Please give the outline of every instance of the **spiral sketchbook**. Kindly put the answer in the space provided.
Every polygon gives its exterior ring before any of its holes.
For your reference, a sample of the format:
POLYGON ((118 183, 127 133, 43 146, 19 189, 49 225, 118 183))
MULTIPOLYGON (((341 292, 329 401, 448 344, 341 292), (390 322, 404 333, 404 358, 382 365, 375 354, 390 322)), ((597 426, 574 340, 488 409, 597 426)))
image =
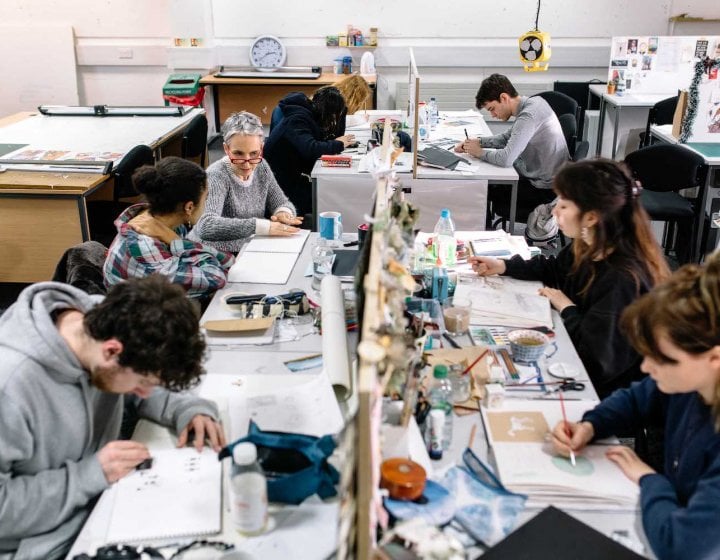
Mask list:
POLYGON ((221 464, 215 452, 205 448, 200 454, 193 448, 152 451, 153 461, 151 468, 144 470, 137 470, 117 482, 110 490, 115 493, 113 508, 106 539, 110 543, 174 538, 216 534, 221 531, 221 464))

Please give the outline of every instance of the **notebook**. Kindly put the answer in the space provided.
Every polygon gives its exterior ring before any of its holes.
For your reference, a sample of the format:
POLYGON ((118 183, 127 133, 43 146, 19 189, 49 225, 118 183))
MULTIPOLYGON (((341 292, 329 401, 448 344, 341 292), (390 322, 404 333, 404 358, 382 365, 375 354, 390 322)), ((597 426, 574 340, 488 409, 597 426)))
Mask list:
POLYGON ((282 284, 287 284, 299 254, 290 252, 284 253, 270 253, 245 251, 238 256, 228 274, 228 281, 235 283, 282 284))
POLYGON ((152 467, 146 470, 137 470, 117 482, 109 491, 114 492, 114 502, 107 535, 107 542, 116 543, 217 534, 221 531, 221 464, 213 450, 205 449, 199 454, 193 447, 152 451, 153 461, 152 467))
POLYGON ((444 149, 431 146, 427 146, 426 148, 418 152, 418 160, 427 165, 454 170, 458 163, 463 162, 468 163, 467 160, 452 153, 444 149))
POLYGON ((309 235, 310 231, 302 229, 299 232, 291 236, 262 236, 256 235, 252 238, 244 249, 245 252, 291 253, 299 254, 302 250, 309 235))
POLYGON ((522 560, 608 560, 635 560, 643 557, 573 517, 554 507, 550 506, 506 537, 499 543, 485 552, 482 556, 483 560, 505 559, 522 560))

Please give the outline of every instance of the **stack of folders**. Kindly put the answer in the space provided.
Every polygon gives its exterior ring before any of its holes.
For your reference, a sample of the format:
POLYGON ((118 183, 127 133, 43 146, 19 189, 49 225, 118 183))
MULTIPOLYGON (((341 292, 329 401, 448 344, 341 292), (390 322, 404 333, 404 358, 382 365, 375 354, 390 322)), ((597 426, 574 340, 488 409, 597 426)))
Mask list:
POLYGON ((520 281, 507 277, 492 276, 480 279, 472 283, 458 283, 455 293, 455 297, 464 297, 469 298, 472 304, 470 321, 472 325, 489 325, 522 328, 545 327, 549 329, 553 327, 551 308, 548 298, 538 295, 538 289, 542 287, 541 282, 520 281))
MULTIPOLYGON (((575 467, 567 458, 557 455, 546 436, 562 418, 562 410, 559 401, 523 400, 513 399, 504 401, 503 408, 490 410, 483 408, 482 412, 488 440, 493 450, 499 476, 502 482, 509 490, 528 495, 528 507, 543 507, 550 505, 573 510, 634 510, 638 508, 639 488, 624 475, 620 468, 606 457, 607 444, 590 444, 577 454, 575 467)), ((596 401, 566 401, 565 405, 569 422, 580 421, 584 412, 596 405, 596 401)))

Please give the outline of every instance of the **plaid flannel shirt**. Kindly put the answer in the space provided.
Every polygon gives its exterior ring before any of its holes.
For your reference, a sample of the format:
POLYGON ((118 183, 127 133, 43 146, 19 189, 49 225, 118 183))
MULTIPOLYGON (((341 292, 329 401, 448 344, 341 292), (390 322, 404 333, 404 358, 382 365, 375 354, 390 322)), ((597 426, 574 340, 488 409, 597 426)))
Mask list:
POLYGON ((104 267, 105 284, 109 287, 132 277, 143 277, 153 274, 161 274, 167 277, 173 282, 183 286, 190 297, 199 297, 208 295, 224 286, 227 280, 227 273, 234 261, 234 257, 229 253, 186 239, 187 229, 183 224, 174 230, 181 238, 173 240, 169 245, 154 238, 136 232, 128 225, 129 221, 147 208, 147 204, 136 204, 125 210, 115 221, 118 233, 110 247, 104 267))

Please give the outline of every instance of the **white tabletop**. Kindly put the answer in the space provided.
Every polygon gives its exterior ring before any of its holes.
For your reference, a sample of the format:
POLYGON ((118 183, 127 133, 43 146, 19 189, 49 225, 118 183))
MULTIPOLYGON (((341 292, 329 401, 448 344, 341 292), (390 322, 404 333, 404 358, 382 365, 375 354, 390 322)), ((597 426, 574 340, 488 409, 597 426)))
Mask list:
MULTIPOLYGON (((664 142, 674 144, 678 143, 678 139, 672 135, 672 124, 667 125, 651 125, 651 134, 664 142)), ((696 144, 705 144, 702 142, 695 144, 690 139, 689 143, 681 144, 682 145, 703 157, 706 163, 712 166, 716 166, 720 165, 720 156, 714 155, 708 155, 701 150, 696 144)))
POLYGON ((669 97, 672 97, 673 93, 644 93, 634 94, 626 91, 623 95, 613 94, 608 94, 606 84, 591 84, 589 87, 590 91, 597 96, 602 98, 605 102, 618 107, 651 107, 656 103, 669 97))

